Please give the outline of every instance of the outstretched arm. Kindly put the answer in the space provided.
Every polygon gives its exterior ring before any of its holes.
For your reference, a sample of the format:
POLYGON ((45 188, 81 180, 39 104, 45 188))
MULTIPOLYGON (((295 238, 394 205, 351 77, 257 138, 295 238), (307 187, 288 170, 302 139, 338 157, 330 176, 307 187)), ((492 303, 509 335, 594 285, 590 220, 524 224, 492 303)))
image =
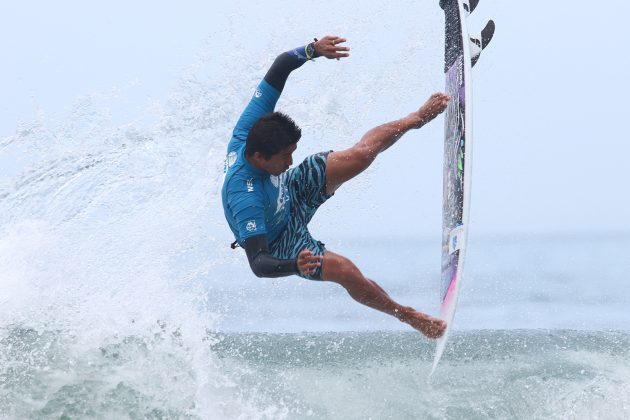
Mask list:
POLYGON ((322 56, 330 59, 348 57, 349 48, 338 44, 345 43, 345 39, 335 36, 326 36, 320 40, 281 54, 276 59, 264 78, 259 85, 254 95, 239 119, 233 132, 233 138, 228 147, 228 152, 236 149, 241 142, 245 142, 250 129, 260 117, 267 113, 273 112, 290 73, 301 66, 307 61, 317 57, 322 56))
POLYGON ((344 38, 333 36, 327 36, 322 39, 280 54, 276 59, 264 78, 265 81, 281 92, 283 89, 290 73, 301 66, 307 61, 322 56, 329 58, 341 58, 349 56, 349 48, 339 44, 346 42, 344 38))

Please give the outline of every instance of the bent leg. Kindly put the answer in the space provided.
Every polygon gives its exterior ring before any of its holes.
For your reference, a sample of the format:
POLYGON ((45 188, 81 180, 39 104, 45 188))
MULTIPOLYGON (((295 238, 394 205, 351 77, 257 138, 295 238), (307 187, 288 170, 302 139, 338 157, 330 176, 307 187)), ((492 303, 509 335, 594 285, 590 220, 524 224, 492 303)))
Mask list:
POLYGON ((417 311, 411 307, 403 306, 394 301, 377 283, 365 277, 355 265, 349 259, 326 250, 323 261, 322 276, 323 280, 335 282, 344 287, 353 299, 365 305, 391 315, 408 324, 430 338, 439 338, 447 327, 445 322, 417 311))

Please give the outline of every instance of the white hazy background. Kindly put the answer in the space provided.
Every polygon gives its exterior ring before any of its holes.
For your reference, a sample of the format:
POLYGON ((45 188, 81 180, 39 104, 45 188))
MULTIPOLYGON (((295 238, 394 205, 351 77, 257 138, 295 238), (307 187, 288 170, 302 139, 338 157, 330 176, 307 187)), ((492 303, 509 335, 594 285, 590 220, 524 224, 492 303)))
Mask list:
MULTIPOLYGON (((360 103, 363 95, 373 105, 350 134, 330 132, 330 145, 321 139, 322 148, 348 145, 373 125, 407 114, 433 91, 443 89, 442 60, 443 15, 435 1, 401 1, 393 5, 376 2, 276 1, 266 2, 132 2, 28 1, 0 3, 0 138, 12 135, 24 124, 37 119, 62 120, 82 94, 118 98, 110 111, 113 124, 152 122, 148 109, 167 100, 183 74, 205 54, 219 67, 235 52, 252 58, 252 66, 243 66, 244 95, 234 100, 242 101, 278 53, 328 33, 346 36, 353 55, 345 62, 319 62, 292 75, 284 95, 318 96, 317 91, 300 92, 301 81, 315 79, 322 83, 306 85, 336 98, 330 109, 339 114, 360 103), (368 88, 352 81, 371 77, 377 81, 368 88), (357 17, 349 26, 347 16, 357 17)), ((629 96, 627 41, 624 18, 630 11, 628 2, 587 3, 534 1, 524 4, 483 0, 470 20, 470 30, 480 29, 489 17, 497 21, 497 36, 474 70, 474 167, 471 235, 552 234, 572 232, 630 231, 627 159, 630 153, 626 123, 629 96)), ((439 236, 441 220, 442 119, 419 132, 412 134, 382 156, 363 181, 344 189, 318 217, 312 230, 323 239, 370 235, 439 236), (361 216, 349 209, 362 208, 361 216)), ((0 175, 9 176, 16 163, 4 159, 0 175)), ((301 150, 307 152, 310 133, 305 129, 301 150)))

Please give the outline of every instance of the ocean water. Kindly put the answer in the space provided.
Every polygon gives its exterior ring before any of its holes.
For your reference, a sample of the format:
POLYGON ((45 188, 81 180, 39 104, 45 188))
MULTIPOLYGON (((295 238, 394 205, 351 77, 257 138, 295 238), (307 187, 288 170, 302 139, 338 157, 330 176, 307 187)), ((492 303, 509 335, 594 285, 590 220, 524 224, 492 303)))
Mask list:
POLYGON ((428 380, 435 347, 412 332, 343 332, 282 334, 210 333, 198 344, 187 344, 178 332, 162 325, 142 334, 121 336, 89 345, 78 345, 77 338, 66 332, 13 328, 3 334, 0 358, 2 362, 2 393, 0 407, 4 418, 161 418, 362 419, 591 418, 627 418, 630 410, 629 352, 630 336, 627 332, 592 332, 569 330, 491 330, 456 332, 436 374, 428 380))
MULTIPOLYGON (((124 89, 82 94, 63 112, 37 115, 0 139, 0 419, 45 418, 336 419, 499 418, 628 418, 630 414, 630 289, 628 285, 630 235, 622 233, 538 234, 489 236, 476 231, 474 208, 465 277, 452 337, 435 375, 428 380, 435 345, 396 320, 355 303, 336 285, 296 279, 257 279, 249 272, 242 250, 231 250, 219 198, 225 147, 236 119, 253 88, 289 32, 318 30, 316 20, 287 19, 291 24, 258 38, 259 29, 243 33, 239 12, 219 23, 212 34, 234 48, 219 60, 214 41, 182 73, 174 91, 127 118, 130 102, 139 102, 124 89)), ((419 17, 383 3, 368 2, 362 15, 353 13, 353 4, 344 4, 338 27, 362 36, 350 72, 325 73, 318 64, 300 69, 303 76, 290 85, 281 106, 298 120, 310 140, 299 145, 301 155, 346 145, 387 109, 401 113, 417 102, 418 93, 443 85, 441 78, 404 80, 391 74, 392 62, 402 75, 441 67, 441 15, 438 9, 419 17), (397 38, 384 41, 368 17, 377 14, 397 28, 397 38), (371 51, 383 43, 401 43, 379 62, 367 61, 371 51), (418 36, 410 49, 405 42, 405 29, 418 36), (339 96, 350 85, 352 94, 339 96)), ((351 226, 381 222, 378 209, 366 199, 381 174, 378 164, 355 183, 341 190, 313 221, 315 231, 330 249, 351 257, 366 275, 378 281, 396 300, 433 314, 438 312, 440 240, 439 221, 440 198, 439 173, 412 192, 423 192, 406 205, 427 209, 428 219, 435 221, 435 236, 399 237, 400 233, 372 234, 357 228, 351 236, 321 227, 336 214, 355 212, 358 217, 344 220, 351 226)), ((300 17, 301 6, 286 2, 287 16, 300 17)), ((426 129, 440 139, 441 125, 426 129)), ((263 26, 264 16, 252 24, 263 26)))

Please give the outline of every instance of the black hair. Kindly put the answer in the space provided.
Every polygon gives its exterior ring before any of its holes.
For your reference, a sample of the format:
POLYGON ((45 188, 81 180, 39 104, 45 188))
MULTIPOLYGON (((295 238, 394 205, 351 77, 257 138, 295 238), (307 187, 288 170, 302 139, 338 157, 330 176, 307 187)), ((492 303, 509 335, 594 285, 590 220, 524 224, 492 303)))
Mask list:
POLYGON ((246 143, 245 155, 249 157, 253 156, 255 152, 261 153, 265 160, 268 160, 274 155, 291 145, 297 143, 301 136, 301 130, 297 125, 293 119, 280 112, 274 112, 263 115, 252 127, 249 132, 246 143))

